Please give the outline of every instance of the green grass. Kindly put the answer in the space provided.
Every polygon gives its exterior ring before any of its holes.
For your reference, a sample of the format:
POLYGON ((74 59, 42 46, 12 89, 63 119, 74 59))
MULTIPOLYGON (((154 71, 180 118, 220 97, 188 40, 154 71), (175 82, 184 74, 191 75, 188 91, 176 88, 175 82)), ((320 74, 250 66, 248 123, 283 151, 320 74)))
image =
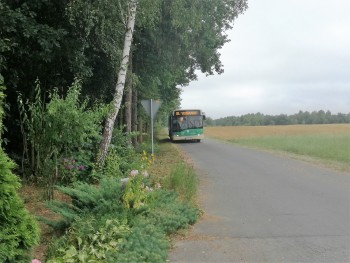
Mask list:
POLYGON ((350 163, 350 135, 335 135, 329 134, 327 135, 315 135, 293 136, 277 136, 234 140, 233 142, 243 145, 266 149, 282 151, 290 153, 318 158, 325 160, 338 162, 348 164, 350 163))
POLYGON ((197 190, 198 181, 197 176, 192 168, 187 165, 183 162, 178 162, 173 168, 171 172, 168 176, 164 177, 163 184, 166 189, 175 190, 183 200, 192 202, 195 201, 197 190))

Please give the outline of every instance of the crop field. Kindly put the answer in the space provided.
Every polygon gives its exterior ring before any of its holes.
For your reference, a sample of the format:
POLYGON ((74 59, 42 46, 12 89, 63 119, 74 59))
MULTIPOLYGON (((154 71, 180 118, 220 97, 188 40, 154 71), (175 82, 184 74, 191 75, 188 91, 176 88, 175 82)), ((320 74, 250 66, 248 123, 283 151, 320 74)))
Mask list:
POLYGON ((343 169, 350 170, 350 124, 331 124, 329 125, 303 125, 269 126, 238 126, 206 127, 205 132, 205 137, 220 139, 247 146, 291 153, 301 156, 305 156, 315 158, 324 162, 335 162, 341 165, 343 169))

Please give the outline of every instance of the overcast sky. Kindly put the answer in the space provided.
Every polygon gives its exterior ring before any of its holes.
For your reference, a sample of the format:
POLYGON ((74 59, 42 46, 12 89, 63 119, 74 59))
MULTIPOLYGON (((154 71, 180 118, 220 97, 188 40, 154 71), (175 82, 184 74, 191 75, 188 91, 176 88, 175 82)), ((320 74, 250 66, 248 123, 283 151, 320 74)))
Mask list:
POLYGON ((181 103, 181 108, 201 108, 209 117, 216 118, 231 116, 238 116, 249 113, 255 113, 259 112, 272 115, 296 113, 300 110, 307 111, 329 110, 333 113, 350 113, 350 0, 248 0, 249 8, 244 14, 239 16, 235 22, 232 31, 228 32, 231 41, 220 50, 222 62, 224 66, 224 73, 220 75, 207 76, 199 74, 198 81, 191 82, 188 86, 182 88, 181 103))

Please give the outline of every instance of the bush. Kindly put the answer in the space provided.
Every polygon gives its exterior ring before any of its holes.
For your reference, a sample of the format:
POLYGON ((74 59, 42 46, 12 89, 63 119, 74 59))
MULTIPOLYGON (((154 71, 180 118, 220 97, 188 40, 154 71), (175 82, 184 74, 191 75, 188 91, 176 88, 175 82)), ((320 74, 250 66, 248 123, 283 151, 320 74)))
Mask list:
POLYGON ((93 217, 78 220, 74 223, 70 230, 68 235, 67 235, 54 245, 51 247, 51 251, 47 263, 86 262, 107 262, 107 258, 114 254, 114 255, 119 251, 124 238, 130 231, 129 227, 127 226, 126 222, 120 222, 115 219, 97 220, 93 217), (101 220, 104 223, 101 225, 101 220))
POLYGON ((96 151, 97 146, 100 140, 102 126, 101 124, 106 112, 106 108, 99 105, 92 107, 88 107, 89 103, 87 99, 82 101, 79 100, 81 89, 81 84, 77 79, 69 89, 65 98, 61 98, 56 90, 49 94, 50 101, 47 104, 41 97, 40 83, 38 82, 36 88, 36 95, 33 102, 23 102, 20 95, 18 99, 24 148, 24 159, 21 163, 26 163, 29 168, 29 172, 37 180, 43 181, 49 192, 47 198, 53 199, 53 186, 57 183, 69 184, 77 180, 90 181, 94 178, 89 177, 96 151))
MULTIPOLYGON (((7 156, 0 146, 0 262, 24 262, 28 261, 27 256, 31 247, 38 243, 39 237, 39 229, 36 222, 25 208, 22 200, 17 192, 20 186, 18 179, 11 171, 15 165, 7 156)), ((0 74, 0 131, 2 128, 2 117, 3 109, 2 105, 4 96, 3 95, 2 77, 0 74)))
POLYGON ((55 201, 50 201, 47 206, 53 211, 61 215, 61 219, 58 221, 50 221, 42 219, 48 224, 57 230, 63 231, 71 225, 75 221, 86 216, 93 215, 96 217, 102 217, 107 214, 123 214, 122 191, 122 187, 120 181, 114 178, 105 178, 101 180, 99 185, 90 185, 86 183, 78 182, 69 187, 58 186, 57 189, 61 192, 71 197, 72 201, 72 205, 65 202, 55 201))
POLYGON ((163 231, 159 228, 143 218, 139 218, 134 224, 131 229, 131 233, 124 239, 121 245, 120 251, 113 256, 113 258, 109 258, 108 262, 150 262, 154 263, 159 262, 165 262, 167 257, 167 250, 169 249, 170 245, 163 231))
POLYGON ((31 247, 37 244, 39 240, 39 229, 36 222, 25 208, 23 202, 17 192, 20 185, 16 176, 10 171, 14 166, 14 164, 5 154, 1 148, 0 150, 0 227, 0 262, 26 262, 28 253, 31 247))
POLYGON ((155 225, 164 231, 165 233, 170 234, 176 232, 177 230, 185 228, 192 224, 196 222, 200 214, 200 210, 189 203, 181 201, 178 197, 178 195, 175 191, 158 190, 154 201, 151 207, 145 213, 145 215, 152 224, 155 225))
POLYGON ((51 209, 58 213, 62 216, 62 220, 51 224, 62 229, 69 228, 65 235, 54 243, 50 248, 49 257, 57 262, 83 262, 82 258, 87 262, 127 262, 166 262, 169 245, 167 235, 173 233, 194 223, 198 219, 200 212, 190 201, 193 197, 193 184, 197 182, 193 171, 182 166, 178 166, 172 174, 169 186, 183 193, 184 198, 179 198, 179 194, 173 190, 159 189, 159 183, 152 188, 152 179, 145 170, 138 171, 134 168, 145 169, 153 162, 153 156, 148 154, 144 151, 141 155, 133 153, 126 149, 124 157, 119 157, 116 148, 111 151, 104 168, 100 171, 104 174, 99 185, 91 185, 84 183, 75 183, 70 187, 56 187, 62 192, 72 198, 72 204, 51 202, 51 209), (104 222, 111 222, 117 229, 121 226, 119 222, 124 222, 124 227, 130 229, 122 238, 115 237, 116 244, 110 240, 110 233, 106 233, 104 238, 100 235, 106 227, 104 222), (129 179, 122 184, 120 179, 125 172, 121 171, 118 160, 127 156, 134 156, 129 162, 134 164, 129 167, 135 170, 127 171, 129 179), (190 194, 184 194, 186 186, 176 181, 181 177, 180 173, 184 173, 191 188, 190 194), (101 252, 98 259, 93 254, 97 251, 101 252), (91 241, 96 239, 100 242, 91 241))

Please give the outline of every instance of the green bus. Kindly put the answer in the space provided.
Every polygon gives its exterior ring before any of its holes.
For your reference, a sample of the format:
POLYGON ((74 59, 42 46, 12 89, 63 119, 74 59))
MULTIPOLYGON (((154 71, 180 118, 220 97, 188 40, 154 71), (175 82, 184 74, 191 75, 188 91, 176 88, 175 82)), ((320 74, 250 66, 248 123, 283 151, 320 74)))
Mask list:
POLYGON ((200 142, 204 138, 203 127, 203 122, 205 119, 205 115, 201 110, 197 109, 182 109, 173 111, 169 118, 168 126, 169 132, 169 137, 171 141, 190 140, 200 142))

